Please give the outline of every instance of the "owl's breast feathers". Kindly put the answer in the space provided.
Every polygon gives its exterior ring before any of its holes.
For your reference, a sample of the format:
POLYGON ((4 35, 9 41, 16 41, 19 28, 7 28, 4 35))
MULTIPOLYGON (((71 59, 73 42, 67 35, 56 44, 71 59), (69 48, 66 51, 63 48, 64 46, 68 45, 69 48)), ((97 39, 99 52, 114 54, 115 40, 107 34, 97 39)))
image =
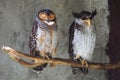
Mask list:
POLYGON ((33 25, 32 32, 30 38, 30 45, 29 46, 32 52, 34 51, 32 50, 39 51, 40 55, 43 56, 47 53, 48 55, 48 53, 52 55, 54 55, 57 47, 57 36, 58 38, 57 33, 57 26, 53 25, 54 26, 49 26, 45 24, 40 21, 36 20, 33 25))
POLYGON ((76 24, 75 23, 74 21, 70 28, 70 32, 69 47, 69 53, 74 55, 80 55, 83 59, 90 60, 91 60, 93 52, 93 50, 95 46, 96 37, 95 34, 93 27, 94 26, 89 26, 91 27, 84 29, 86 28, 82 28, 84 27, 76 24))

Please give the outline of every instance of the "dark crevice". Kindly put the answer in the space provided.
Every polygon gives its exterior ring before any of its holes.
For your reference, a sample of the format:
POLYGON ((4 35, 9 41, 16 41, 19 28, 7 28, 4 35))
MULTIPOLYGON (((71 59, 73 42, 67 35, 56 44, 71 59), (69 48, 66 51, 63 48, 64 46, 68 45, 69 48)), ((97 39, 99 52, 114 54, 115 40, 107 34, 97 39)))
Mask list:
MULTIPOLYGON (((110 58, 110 62, 112 63, 120 61, 120 0, 108 0, 110 13, 110 22, 109 20, 110 24, 110 32, 109 37, 110 35, 109 39, 108 48, 108 52, 107 53, 110 58)), ((108 70, 108 76, 109 74, 108 79, 109 80, 120 80, 120 69, 117 69, 113 70, 108 70)))

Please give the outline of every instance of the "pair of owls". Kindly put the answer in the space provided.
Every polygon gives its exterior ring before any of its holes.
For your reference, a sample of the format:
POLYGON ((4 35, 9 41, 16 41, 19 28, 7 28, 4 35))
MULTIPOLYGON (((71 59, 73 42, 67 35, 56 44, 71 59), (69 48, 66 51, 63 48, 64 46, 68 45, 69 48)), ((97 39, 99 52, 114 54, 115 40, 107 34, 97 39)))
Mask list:
MULTIPOLYGON (((73 15, 75 18, 75 19, 71 25, 69 31, 69 49, 70 59, 75 60, 73 61, 78 61, 82 63, 82 65, 86 65, 87 67, 87 61, 90 61, 92 57, 96 39, 95 30, 93 25, 91 25, 91 21, 92 19, 97 13, 96 11, 92 12, 87 11, 83 11, 79 13, 73 13, 73 15)), ((32 30, 29 41, 30 53, 30 55, 40 57, 47 59, 49 59, 53 56, 55 55, 58 44, 58 39, 59 39, 57 34, 58 29, 57 26, 56 17, 54 12, 48 9, 42 9, 42 10, 38 12, 37 16, 35 18, 32 28, 32 30)), ((86 74, 88 73, 88 69, 86 68, 81 67, 81 68, 76 67, 72 67, 72 71, 74 75, 75 74, 79 72, 84 72, 82 73, 86 74)), ((40 73, 47 65, 47 63, 43 64, 32 69, 38 73, 40 73)))

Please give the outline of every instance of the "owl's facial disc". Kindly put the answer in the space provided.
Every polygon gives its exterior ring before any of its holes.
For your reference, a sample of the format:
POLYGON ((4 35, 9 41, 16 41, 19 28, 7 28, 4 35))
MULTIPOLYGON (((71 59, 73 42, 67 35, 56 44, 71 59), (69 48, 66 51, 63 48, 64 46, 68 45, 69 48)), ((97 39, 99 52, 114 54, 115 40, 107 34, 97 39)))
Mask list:
POLYGON ((54 21, 56 17, 54 13, 50 13, 48 16, 48 18, 50 21, 54 21))
POLYGON ((81 18, 77 18, 76 17, 75 22, 80 25, 84 25, 84 22, 81 18))
POLYGON ((45 12, 41 12, 40 14, 39 12, 39 17, 41 20, 45 20, 49 18, 48 17, 46 13, 45 12))
POLYGON ((48 25, 52 25, 55 24, 55 14, 53 13, 48 14, 44 12, 41 12, 39 15, 40 20, 41 20, 48 25))
POLYGON ((76 18, 75 22, 80 25, 87 26, 87 27, 91 26, 91 20, 89 19, 82 20, 81 18, 76 18))

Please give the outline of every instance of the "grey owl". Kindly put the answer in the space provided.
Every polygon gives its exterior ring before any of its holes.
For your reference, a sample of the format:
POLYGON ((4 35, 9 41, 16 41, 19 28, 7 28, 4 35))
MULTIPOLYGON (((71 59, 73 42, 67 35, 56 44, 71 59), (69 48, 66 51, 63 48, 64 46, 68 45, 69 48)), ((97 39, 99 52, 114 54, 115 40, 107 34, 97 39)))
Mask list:
MULTIPOLYGON (((97 14, 96 10, 92 12, 86 11, 82 11, 79 13, 77 13, 73 12, 73 17, 74 15, 75 19, 71 25, 69 31, 69 50, 70 58, 74 60, 82 63, 82 65, 86 65, 87 67, 87 61, 90 61, 91 60, 93 55, 93 51, 95 47, 96 36, 95 32, 95 28, 91 23, 91 21, 96 14, 97 14)), ((73 74, 75 74, 81 71, 85 74, 89 73, 88 72, 88 69, 86 68, 81 67, 83 68, 73 67, 72 68, 73 74)))

